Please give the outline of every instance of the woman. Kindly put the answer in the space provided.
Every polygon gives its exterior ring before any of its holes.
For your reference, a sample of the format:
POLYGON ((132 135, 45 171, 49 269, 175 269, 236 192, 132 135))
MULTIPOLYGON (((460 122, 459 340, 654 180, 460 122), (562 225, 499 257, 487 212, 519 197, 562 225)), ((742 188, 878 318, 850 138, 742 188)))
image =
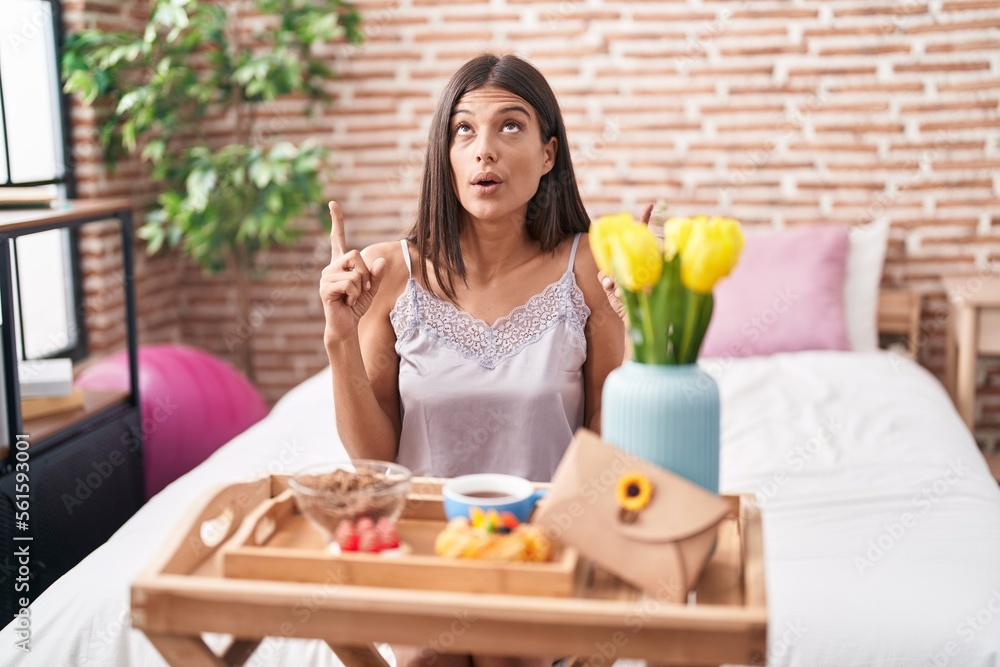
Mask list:
MULTIPOLYGON (((590 223, 577 189, 561 113, 548 83, 534 67, 513 56, 482 55, 463 65, 447 85, 432 121, 417 220, 405 241, 376 244, 360 252, 346 250, 342 213, 331 201, 333 259, 323 273, 320 290, 326 317, 325 344, 332 369, 338 432, 351 458, 395 460, 419 474, 446 478, 473 472, 504 472, 543 482, 549 480, 577 428, 584 425, 599 431, 601 391, 607 374, 622 362, 623 324, 609 302, 585 236, 590 223)), ((440 655, 394 646, 398 664, 447 666, 549 664, 485 656, 440 655)))
POLYGON ((551 88, 536 68, 514 56, 482 55, 461 66, 446 87, 432 121, 417 220, 405 241, 376 244, 360 252, 345 249, 342 213, 331 201, 333 259, 323 273, 320 289, 326 316, 325 343, 332 369, 338 431, 351 457, 399 461, 419 474, 447 477, 478 471, 504 472, 547 482, 578 426, 599 430, 601 391, 606 375, 623 360, 623 327, 600 282, 586 236, 589 220, 576 185, 561 114, 551 88))

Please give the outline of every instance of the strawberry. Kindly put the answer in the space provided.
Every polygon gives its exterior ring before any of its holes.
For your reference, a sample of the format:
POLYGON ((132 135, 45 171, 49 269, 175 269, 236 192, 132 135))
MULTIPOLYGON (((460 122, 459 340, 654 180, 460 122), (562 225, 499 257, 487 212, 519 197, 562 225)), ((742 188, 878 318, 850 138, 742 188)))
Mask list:
POLYGON ((377 533, 372 530, 360 533, 359 540, 358 549, 363 552, 370 552, 377 553, 382 549, 377 533))
POLYGON ((356 523, 358 532, 361 533, 374 529, 375 524, 373 520, 369 517, 365 516, 358 519, 356 523))
POLYGON ((388 528, 379 532, 379 543, 382 549, 394 549, 399 547, 399 539, 398 534, 393 526, 389 526, 388 528))
POLYGON ((348 535, 338 536, 337 542, 343 552, 355 551, 359 551, 359 537, 357 533, 353 533, 348 535))
POLYGON ((335 535, 339 536, 344 535, 356 534, 356 528, 353 522, 347 518, 340 521, 335 530, 335 535))

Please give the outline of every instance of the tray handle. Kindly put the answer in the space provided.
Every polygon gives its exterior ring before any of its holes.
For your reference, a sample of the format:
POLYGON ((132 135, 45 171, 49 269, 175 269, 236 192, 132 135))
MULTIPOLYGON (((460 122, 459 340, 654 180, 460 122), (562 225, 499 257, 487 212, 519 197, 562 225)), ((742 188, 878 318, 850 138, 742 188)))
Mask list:
POLYGON ((275 497, 255 508, 248 514, 234 534, 233 538, 228 540, 227 547, 239 548, 246 546, 264 546, 276 531, 278 526, 288 519, 294 512, 296 507, 292 489, 287 489, 275 497))
POLYGON ((172 535, 169 543, 163 551, 163 560, 149 568, 154 572, 174 574, 187 574, 214 552, 233 534, 244 518, 262 503, 271 497, 272 485, 269 476, 255 480, 231 485, 208 492, 206 502, 197 504, 179 525, 181 529, 172 535))

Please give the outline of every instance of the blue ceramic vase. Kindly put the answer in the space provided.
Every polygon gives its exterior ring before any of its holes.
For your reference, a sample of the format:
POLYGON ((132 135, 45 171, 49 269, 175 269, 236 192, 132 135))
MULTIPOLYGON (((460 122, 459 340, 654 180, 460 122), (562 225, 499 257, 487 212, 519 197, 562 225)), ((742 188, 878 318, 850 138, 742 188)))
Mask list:
POLYGON ((718 493, 719 480, 720 428, 719 392, 716 382, 696 364, 672 365, 654 365, 628 361, 610 373, 605 381, 602 397, 601 436, 606 442, 686 478, 714 493, 718 493))

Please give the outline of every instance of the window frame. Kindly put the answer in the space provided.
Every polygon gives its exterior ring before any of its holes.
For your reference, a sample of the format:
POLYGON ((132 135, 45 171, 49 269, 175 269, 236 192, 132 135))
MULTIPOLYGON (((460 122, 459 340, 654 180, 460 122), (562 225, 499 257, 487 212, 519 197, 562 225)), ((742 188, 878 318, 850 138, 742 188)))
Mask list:
MULTIPOLYGON (((71 98, 61 87, 61 58, 66 34, 61 0, 38 0, 48 3, 51 9, 52 20, 55 72, 59 92, 57 98, 62 139, 63 175, 49 179, 27 182, 16 182, 12 180, 7 127, 7 114, 2 112, 4 158, 6 162, 6 182, 0 182, 0 187, 28 187, 46 185, 56 185, 61 187, 67 199, 75 199, 77 195, 75 171, 75 159, 72 147, 71 98)), ((69 357, 75 362, 87 357, 87 338, 79 228, 74 226, 67 231, 69 263, 67 268, 72 286, 72 320, 69 325, 75 338, 75 343, 45 355, 41 358, 69 357)), ((23 299, 16 246, 16 242, 12 247, 11 267, 18 292, 18 305, 16 334, 22 342, 20 355, 23 359, 26 355, 24 320, 20 312, 20 303, 23 299)), ((0 83, 0 112, 5 111, 6 107, 2 85, 0 83)))

